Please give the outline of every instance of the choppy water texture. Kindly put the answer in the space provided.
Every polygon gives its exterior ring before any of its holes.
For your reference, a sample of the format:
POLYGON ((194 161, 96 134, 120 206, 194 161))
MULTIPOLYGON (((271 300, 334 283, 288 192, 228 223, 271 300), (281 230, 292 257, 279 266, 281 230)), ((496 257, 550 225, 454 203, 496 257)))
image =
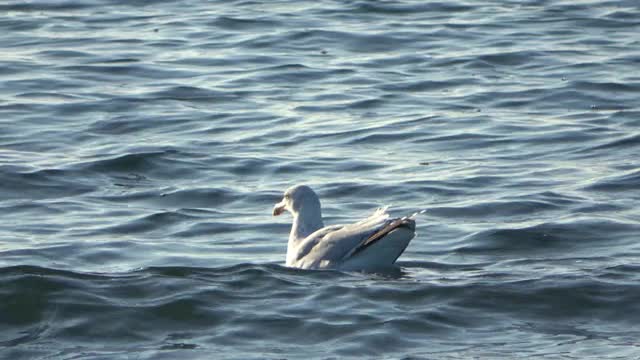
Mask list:
POLYGON ((640 4, 636 1, 284 1, 34 1, 2 2, 0 10, 0 359, 130 359, 365 358, 444 359, 496 358, 640 359, 640 129, 640 4), (295 270, 282 267, 290 218, 271 218, 271 208, 285 188, 294 183, 309 183, 320 193, 328 223, 350 222, 366 215, 379 205, 392 204, 397 215, 429 208, 418 224, 418 235, 401 258, 397 274, 360 274, 295 270))

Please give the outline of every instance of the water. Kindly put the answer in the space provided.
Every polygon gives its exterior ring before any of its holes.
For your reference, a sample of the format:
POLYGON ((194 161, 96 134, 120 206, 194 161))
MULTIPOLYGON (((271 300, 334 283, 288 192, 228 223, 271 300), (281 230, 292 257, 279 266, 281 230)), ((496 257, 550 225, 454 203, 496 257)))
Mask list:
POLYGON ((637 1, 566 1, 554 0, 422 2, 400 1, 224 1, 38 1, 1 3, 0 15, 0 359, 153 359, 342 358, 467 359, 472 358, 639 359, 640 245, 640 7, 637 1), (282 267, 290 218, 271 218, 271 208, 288 186, 304 182, 318 190, 328 224, 358 220, 380 205, 392 204, 396 216, 427 208, 418 223, 418 235, 400 259, 401 270, 394 274, 367 274, 294 270, 282 267))

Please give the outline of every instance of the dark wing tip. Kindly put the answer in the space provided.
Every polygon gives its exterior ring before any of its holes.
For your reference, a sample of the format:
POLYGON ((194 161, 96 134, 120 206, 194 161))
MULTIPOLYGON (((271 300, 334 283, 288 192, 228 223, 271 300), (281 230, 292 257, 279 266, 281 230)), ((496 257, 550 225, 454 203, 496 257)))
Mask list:
POLYGON ((392 231, 399 228, 407 228, 415 232, 416 225, 415 220, 407 217, 394 219, 381 229, 370 236, 357 247, 350 255, 353 256, 364 250, 384 237, 392 231))
POLYGON ((406 227, 412 230, 413 231, 415 231, 416 225, 416 223, 414 219, 410 218, 402 218, 397 220, 401 221, 398 227, 406 227))

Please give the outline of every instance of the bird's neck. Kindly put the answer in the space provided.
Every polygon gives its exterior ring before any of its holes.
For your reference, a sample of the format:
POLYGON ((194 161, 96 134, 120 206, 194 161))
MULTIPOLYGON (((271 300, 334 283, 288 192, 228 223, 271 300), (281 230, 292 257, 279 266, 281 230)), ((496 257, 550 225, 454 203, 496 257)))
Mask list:
POLYGON ((303 209, 300 212, 293 214, 293 221, 288 242, 286 263, 289 266, 293 265, 297 259, 297 250, 305 238, 314 232, 324 227, 320 208, 318 206, 317 208, 303 209))

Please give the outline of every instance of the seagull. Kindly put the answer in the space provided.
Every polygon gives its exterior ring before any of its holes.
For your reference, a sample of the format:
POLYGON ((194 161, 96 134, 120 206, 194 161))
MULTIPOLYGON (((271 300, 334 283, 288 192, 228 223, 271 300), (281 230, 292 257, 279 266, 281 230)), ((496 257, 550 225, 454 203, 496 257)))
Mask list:
POLYGON ((308 185, 295 185, 286 190, 283 199, 273 207, 273 216, 281 215, 285 211, 289 211, 293 217, 293 221, 288 242, 285 266, 304 269, 335 269, 345 271, 362 271, 366 272, 393 267, 395 262, 415 236, 415 217, 418 213, 400 218, 390 218, 386 207, 380 208, 368 217, 353 224, 324 226, 320 201, 317 195, 308 185))

